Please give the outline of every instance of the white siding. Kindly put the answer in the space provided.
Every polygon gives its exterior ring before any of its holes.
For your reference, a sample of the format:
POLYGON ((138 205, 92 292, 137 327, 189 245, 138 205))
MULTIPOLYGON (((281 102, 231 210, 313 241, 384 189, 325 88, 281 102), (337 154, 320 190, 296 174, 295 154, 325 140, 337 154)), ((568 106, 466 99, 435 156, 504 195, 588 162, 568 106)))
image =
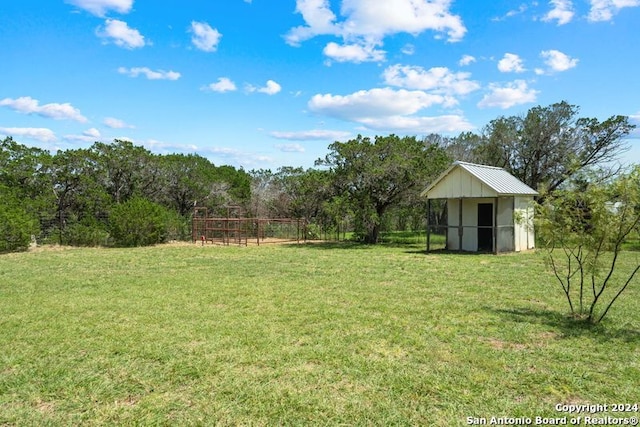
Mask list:
POLYGON ((498 203, 498 208, 497 221, 499 226, 504 225, 513 225, 513 198, 509 197, 500 197, 498 203))
POLYGON ((510 195, 534 196, 538 193, 502 168, 456 161, 420 194, 431 199, 437 198, 478 197, 494 197, 498 195, 505 196, 510 195))
MULTIPOLYGON (((477 227, 478 203, 483 202, 483 200, 473 199, 463 199, 463 238, 462 249, 465 251, 472 251, 474 252, 478 250, 477 228, 464 227, 466 226, 477 227)), ((489 202, 489 200, 485 200, 484 202, 489 202)))
POLYGON ((488 185, 484 183, 477 178, 461 168, 455 168, 439 182, 437 186, 431 189, 428 194, 429 199, 443 199, 463 197, 465 198, 472 197, 497 197, 497 192, 488 185))
POLYGON ((535 240, 533 224, 534 212, 532 197, 515 197, 515 216, 521 220, 516 222, 516 233, 515 235, 516 241, 515 251, 521 251, 535 248, 535 240))
POLYGON ((450 250, 459 250, 458 230, 450 227, 457 227, 459 224, 459 199, 447 199, 447 211, 448 225, 449 227, 447 231, 447 248, 450 250))
POLYGON ((498 252, 510 252, 515 250, 514 245, 514 222, 513 209, 514 201, 513 197, 500 197, 498 203, 497 226, 498 224, 497 236, 498 252))
POLYGON ((448 199, 448 209, 447 248, 451 250, 478 251, 478 203, 493 203, 492 221, 495 228, 493 235, 495 239, 494 248, 499 252, 505 252, 527 250, 535 247, 533 225, 533 196, 538 193, 501 168, 459 162, 455 163, 420 194, 430 199, 448 199), (459 224, 462 219, 462 240, 459 234, 459 224))
MULTIPOLYGON (((463 227, 462 250, 474 252, 478 250, 478 233, 477 229, 478 223, 478 204, 483 203, 492 203, 495 217, 495 198, 466 198, 462 200, 462 221, 463 227)), ((460 213, 459 208, 460 199, 448 199, 448 225, 455 228, 448 228, 447 247, 451 250, 458 250, 459 246, 459 237, 458 233, 459 217, 460 213)), ((498 222, 500 225, 503 221, 508 225, 511 220, 510 209, 511 203, 510 198, 500 198, 498 217, 498 222), (505 212, 502 206, 507 204, 505 200, 509 202, 505 212)))
MULTIPOLYGON (((498 197, 497 216, 497 244, 498 252, 504 252, 528 250, 535 247, 533 227, 533 197, 498 197), (518 217, 523 219, 517 222, 518 217)), ((493 203, 495 216, 496 198, 464 198, 462 202, 462 221, 463 227, 462 250, 467 251, 478 251, 477 228, 478 203, 493 203)), ((458 229, 460 214, 459 208, 461 199, 448 199, 448 220, 447 247, 451 250, 459 250, 459 240, 458 229)))
MULTIPOLYGON (((462 221, 463 227, 462 250, 467 251, 477 251, 477 233, 475 228, 468 228, 477 226, 477 209, 478 199, 462 199, 462 221)), ((460 204, 460 199, 448 199, 448 223, 449 227, 455 227, 448 229, 447 246, 449 250, 459 250, 459 231, 457 227, 459 226, 460 212, 459 208, 460 204)))

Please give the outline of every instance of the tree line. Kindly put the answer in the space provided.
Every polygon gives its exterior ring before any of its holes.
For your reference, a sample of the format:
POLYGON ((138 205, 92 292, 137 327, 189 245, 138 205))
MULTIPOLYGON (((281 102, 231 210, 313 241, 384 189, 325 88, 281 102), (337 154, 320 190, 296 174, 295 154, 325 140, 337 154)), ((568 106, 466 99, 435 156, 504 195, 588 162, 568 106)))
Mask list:
POLYGON ((0 225, 3 237, 0 249, 9 250, 24 248, 33 236, 40 241, 72 245, 97 245, 114 244, 135 245, 156 243, 170 239, 185 239, 189 234, 187 220, 195 203, 214 208, 231 201, 242 202, 250 198, 251 178, 245 171, 229 166, 215 166, 207 158, 194 154, 157 155, 128 141, 116 140, 111 144, 97 142, 87 149, 62 150, 52 154, 42 149, 23 146, 7 136, 0 144, 0 225))
POLYGON ((455 159, 502 167, 533 188, 549 194, 566 186, 572 178, 587 170, 598 169, 608 171, 599 175, 603 180, 618 173, 612 163, 626 148, 624 140, 634 128, 626 116, 613 116, 603 121, 579 117, 579 108, 564 101, 544 107, 537 106, 520 116, 497 117, 477 133, 466 132, 454 137, 433 134, 424 137, 388 135, 371 138, 360 136, 345 142, 332 142, 325 157, 317 160, 313 168, 282 167, 275 171, 264 169, 247 171, 224 165, 217 166, 198 154, 155 154, 128 141, 116 140, 110 144, 96 142, 90 148, 62 150, 52 154, 45 150, 24 146, 9 137, 0 142, 0 251, 17 250, 28 246, 32 236, 38 241, 77 245, 140 245, 190 237, 190 219, 194 206, 206 206, 212 214, 225 215, 224 207, 237 206, 247 216, 305 218, 309 223, 309 236, 350 232, 354 239, 376 244, 383 230, 421 230, 427 210, 419 193, 455 159))

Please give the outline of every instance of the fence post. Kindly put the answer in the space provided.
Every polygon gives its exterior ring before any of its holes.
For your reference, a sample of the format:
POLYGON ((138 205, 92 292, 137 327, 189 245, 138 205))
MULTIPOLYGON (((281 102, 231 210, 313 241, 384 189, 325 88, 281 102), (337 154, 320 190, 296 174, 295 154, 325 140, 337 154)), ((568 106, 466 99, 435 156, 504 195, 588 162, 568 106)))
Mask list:
POLYGON ((426 241, 426 251, 429 252, 430 250, 430 225, 431 205, 431 199, 427 199, 427 208, 426 229, 426 234, 427 232, 426 241))

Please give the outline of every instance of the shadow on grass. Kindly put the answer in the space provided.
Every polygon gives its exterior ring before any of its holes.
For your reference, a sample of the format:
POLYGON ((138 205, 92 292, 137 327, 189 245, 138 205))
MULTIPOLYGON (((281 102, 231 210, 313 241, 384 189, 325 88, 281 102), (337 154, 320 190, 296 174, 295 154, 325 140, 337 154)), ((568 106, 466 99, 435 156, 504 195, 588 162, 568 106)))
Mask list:
POLYGON ((494 255, 494 253, 490 251, 474 251, 476 252, 468 251, 463 251, 444 249, 432 249, 426 252, 426 249, 422 249, 420 252, 426 255, 446 255, 469 256, 475 256, 494 255))
POLYGON ((301 247, 313 249, 325 250, 348 249, 369 249, 375 247, 376 245, 365 244, 363 243, 351 241, 307 241, 303 243, 299 243, 283 244, 283 247, 298 249, 301 247))
POLYGON ((312 241, 310 240, 303 243, 289 243, 282 245, 289 248, 298 248, 303 247, 308 248, 325 250, 346 249, 370 249, 378 247, 383 248, 392 248, 405 249, 404 253, 411 254, 436 255, 480 256, 489 255, 493 255, 493 252, 487 251, 472 252, 468 251, 459 251, 443 249, 433 249, 427 252, 424 243, 396 242, 382 242, 375 244, 370 244, 354 241, 312 241))
POLYGON ((308 241, 303 243, 297 243, 283 244, 283 246, 290 248, 298 248, 302 247, 306 248, 326 250, 343 249, 373 249, 378 247, 381 248, 404 248, 408 250, 408 253, 426 253, 422 245, 407 243, 386 243, 370 244, 354 241, 308 241))
POLYGON ((560 338, 573 338, 577 337, 588 336, 603 342, 615 340, 621 340, 628 343, 635 343, 640 342, 640 330, 620 328, 616 328, 606 322, 594 325, 583 320, 577 319, 565 314, 547 310, 536 310, 528 308, 500 309, 486 307, 486 309, 501 316, 506 322, 540 324, 551 327, 560 333, 560 338))

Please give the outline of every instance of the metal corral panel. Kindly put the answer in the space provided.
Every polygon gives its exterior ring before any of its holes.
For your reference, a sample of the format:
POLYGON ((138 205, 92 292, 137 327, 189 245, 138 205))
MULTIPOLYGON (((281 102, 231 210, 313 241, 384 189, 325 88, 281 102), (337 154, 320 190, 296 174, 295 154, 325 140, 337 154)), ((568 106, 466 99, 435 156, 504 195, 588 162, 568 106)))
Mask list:
POLYGON ((430 199, 470 197, 492 197, 518 195, 534 196, 538 193, 502 168, 480 165, 458 161, 453 163, 444 173, 423 191, 422 195, 430 199))

